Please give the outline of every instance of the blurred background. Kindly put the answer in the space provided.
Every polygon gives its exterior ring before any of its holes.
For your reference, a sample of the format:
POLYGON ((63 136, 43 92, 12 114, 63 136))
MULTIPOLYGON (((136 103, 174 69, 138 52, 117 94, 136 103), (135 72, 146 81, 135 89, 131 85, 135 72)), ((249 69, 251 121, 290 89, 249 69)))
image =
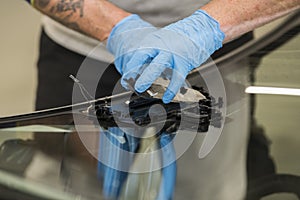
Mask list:
POLYGON ((0 116, 4 116, 32 111, 33 111, 36 86, 36 64, 38 53, 38 48, 40 28, 40 14, 29 6, 25 1, 19 0, 12 0, 8 1, 1 1, 0 12, 0 25, 1 29, 0 46, 0 53, 1 57, 0 62, 0 94, 1 98, 0 103, 0 116))

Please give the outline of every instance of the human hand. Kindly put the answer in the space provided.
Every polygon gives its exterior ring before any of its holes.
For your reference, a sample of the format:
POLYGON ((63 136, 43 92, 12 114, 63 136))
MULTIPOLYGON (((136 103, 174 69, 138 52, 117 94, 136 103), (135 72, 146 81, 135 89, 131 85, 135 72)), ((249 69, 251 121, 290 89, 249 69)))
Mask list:
POLYGON ((138 47, 140 41, 148 34, 156 30, 151 24, 143 20, 137 15, 134 14, 127 17, 122 20, 113 28, 107 41, 107 49, 114 55, 115 59, 114 63, 116 68, 121 75, 125 72, 130 70, 126 65, 132 57, 133 53, 138 47))
POLYGON ((158 77, 165 73, 167 69, 172 69, 172 74, 165 74, 165 77, 170 80, 168 87, 163 96, 163 102, 168 103, 172 100, 183 85, 186 77, 191 70, 199 66, 208 59, 211 54, 222 46, 222 42, 224 38, 224 34, 220 29, 218 22, 211 18, 208 14, 201 10, 198 10, 191 16, 158 30, 149 32, 144 35, 144 39, 140 38, 135 42, 140 42, 132 48, 130 54, 129 59, 122 63, 122 77, 121 84, 126 88, 128 88, 128 82, 126 81, 131 79, 136 80, 134 87, 136 91, 141 93, 147 90, 158 77))

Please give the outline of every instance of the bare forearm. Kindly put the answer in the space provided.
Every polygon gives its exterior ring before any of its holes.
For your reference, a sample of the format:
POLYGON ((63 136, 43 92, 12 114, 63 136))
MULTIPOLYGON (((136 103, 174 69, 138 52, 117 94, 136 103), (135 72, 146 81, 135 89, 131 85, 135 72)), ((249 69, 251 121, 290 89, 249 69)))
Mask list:
POLYGON ((34 7, 43 13, 47 15, 66 26, 70 28, 83 33, 97 39, 101 41, 106 40, 110 32, 114 25, 127 16, 131 14, 115 6, 109 2, 104 0, 35 0, 34 7))
MULTIPOLYGON (((53 18, 68 27, 102 41, 106 39, 114 25, 127 16, 131 14, 117 7, 105 0, 35 0, 35 7, 43 13, 53 18)), ((229 41, 245 33, 299 8, 300 6, 300 0, 228 0, 212 0, 211 2, 201 8, 205 11, 220 23, 221 29, 226 35, 224 42, 229 41)))
POLYGON ((292 11, 300 8, 300 0, 240 0, 212 0, 211 2, 201 8, 205 11, 220 23, 221 30, 225 33, 226 36, 224 42, 229 41, 243 34, 267 23, 288 13, 292 11))

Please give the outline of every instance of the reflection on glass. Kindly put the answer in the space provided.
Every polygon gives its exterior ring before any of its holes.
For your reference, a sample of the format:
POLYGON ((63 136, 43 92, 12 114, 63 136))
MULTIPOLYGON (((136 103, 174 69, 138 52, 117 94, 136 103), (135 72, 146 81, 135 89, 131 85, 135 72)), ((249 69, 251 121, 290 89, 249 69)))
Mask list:
MULTIPOLYGON (((70 114, 59 114, 47 117, 38 117, 34 119, 24 120, 20 120, 16 122, 2 123, 0 131, 1 138, 7 138, 1 141, 0 158, 0 165, 1 173, 7 172, 7 184, 17 184, 21 185, 24 180, 29 183, 27 188, 18 188, 21 192, 28 193, 34 197, 56 199, 63 199, 84 198, 101 199, 100 183, 97 178, 96 169, 96 161, 83 146, 80 140, 73 124, 73 116, 71 112, 70 114), (50 189, 45 195, 39 191, 44 191, 50 189)), ((82 124, 86 126, 93 126, 92 122, 82 115, 82 124)), ((98 136, 98 132, 93 136, 98 136)))

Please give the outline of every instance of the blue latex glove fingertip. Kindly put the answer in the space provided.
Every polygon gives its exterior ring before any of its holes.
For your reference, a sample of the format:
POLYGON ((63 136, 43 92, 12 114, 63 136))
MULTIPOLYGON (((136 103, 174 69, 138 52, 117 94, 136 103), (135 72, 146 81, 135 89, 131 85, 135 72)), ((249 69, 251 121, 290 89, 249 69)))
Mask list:
POLYGON ((175 96, 175 94, 171 91, 167 89, 163 96, 163 103, 167 104, 170 103, 175 96))
POLYGON ((146 91, 149 87, 145 86, 146 85, 138 86, 140 85, 135 85, 135 89, 138 93, 142 93, 146 91))

